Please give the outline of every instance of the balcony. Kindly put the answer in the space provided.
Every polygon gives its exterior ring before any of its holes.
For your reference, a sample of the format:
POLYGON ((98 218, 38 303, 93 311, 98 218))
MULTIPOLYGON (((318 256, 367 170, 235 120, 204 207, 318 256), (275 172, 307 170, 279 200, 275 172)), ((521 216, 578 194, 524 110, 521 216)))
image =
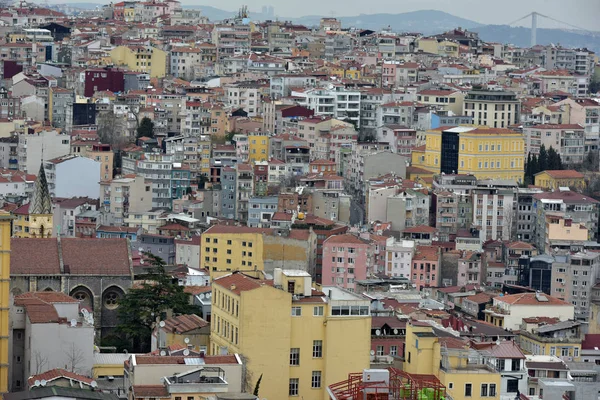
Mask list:
POLYGON ((485 309, 484 312, 501 316, 506 315, 510 315, 510 312, 497 306, 495 306, 488 304, 485 309))

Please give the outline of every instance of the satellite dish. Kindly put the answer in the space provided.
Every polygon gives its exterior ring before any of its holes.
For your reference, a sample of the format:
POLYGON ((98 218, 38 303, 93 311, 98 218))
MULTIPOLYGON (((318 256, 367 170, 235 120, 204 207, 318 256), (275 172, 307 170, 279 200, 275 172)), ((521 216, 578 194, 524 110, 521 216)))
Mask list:
POLYGON ((190 340, 187 336, 185 339, 184 337, 184 341, 187 345, 188 344, 190 340))
POLYGON ((45 379, 42 379, 40 383, 42 387, 46 386, 47 382, 45 379))
POLYGON ((375 351, 373 350, 371 350, 370 353, 371 356, 374 356, 375 355, 375 351))
POLYGON ((376 335, 378 336, 381 335, 381 332, 378 328, 376 331, 376 335))
POLYGON ((71 319, 70 323, 71 325, 71 327, 76 327, 77 325, 77 320, 75 319, 71 319))
POLYGON ((394 334, 398 334, 398 329, 394 329, 393 333, 394 331, 394 334))
POLYGON ((35 380, 34 385, 35 386, 37 387, 40 386, 40 382, 41 384, 40 380, 35 380))
POLYGON ((166 351, 165 350, 161 350, 160 353, 161 356, 166 356, 166 351))
POLYGON ((166 324, 164 321, 161 321, 160 320, 159 325, 162 329, 163 326, 164 328, 166 324))
POLYGON ((191 352, 187 349, 186 348, 183 352, 184 357, 185 356, 188 356, 190 353, 191 352))
POLYGON ((97 388, 98 386, 97 382, 96 381, 92 381, 90 385, 92 388, 97 388))

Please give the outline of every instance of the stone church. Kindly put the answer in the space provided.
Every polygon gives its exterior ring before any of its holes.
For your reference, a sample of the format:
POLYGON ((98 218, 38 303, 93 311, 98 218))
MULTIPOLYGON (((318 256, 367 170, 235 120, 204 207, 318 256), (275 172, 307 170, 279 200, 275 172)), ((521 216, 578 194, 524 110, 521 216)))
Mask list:
POLYGON ((82 306, 93 314, 96 333, 96 342, 109 337, 117 324, 118 301, 132 286, 134 275, 131 253, 127 239, 51 238, 12 238, 10 260, 11 264, 11 292, 13 296, 32 291, 53 291, 62 292, 80 301, 82 306))

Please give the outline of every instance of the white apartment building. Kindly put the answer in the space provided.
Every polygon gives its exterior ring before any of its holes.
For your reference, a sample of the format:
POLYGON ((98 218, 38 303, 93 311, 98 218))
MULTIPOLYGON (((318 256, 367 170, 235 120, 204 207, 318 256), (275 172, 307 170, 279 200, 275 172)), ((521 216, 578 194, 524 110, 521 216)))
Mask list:
POLYGON ((246 112, 247 112, 249 117, 255 117, 261 114, 262 108, 262 104, 260 92, 261 90, 261 86, 253 83, 238 83, 240 84, 226 85, 224 88, 227 103, 234 110, 241 108, 246 112))
POLYGON ((361 99, 361 92, 357 90, 353 91, 348 90, 341 86, 330 85, 330 88, 318 88, 303 90, 292 90, 292 96, 298 97, 298 103, 303 106, 315 111, 315 115, 320 116, 324 116, 346 121, 350 121, 355 124, 358 129, 360 125, 361 99))
POLYGON ((196 47, 178 46, 177 47, 173 47, 170 53, 169 68, 170 73, 175 77, 190 81, 195 79, 195 72, 194 66, 201 63, 201 49, 196 47))
POLYGON ((415 242, 408 240, 394 240, 390 243, 386 243, 386 260, 385 275, 392 277, 401 277, 410 278, 412 262, 415 249, 415 242))
POLYGON ((72 155, 56 158, 45 162, 44 167, 48 184, 48 189, 52 197, 60 197, 64 198, 77 197, 83 197, 98 198, 101 176, 101 169, 102 163, 90 158, 72 155))
POLYGON ((29 134, 20 134, 17 149, 19 170, 32 174, 37 174, 40 168, 41 163, 55 158, 69 154, 71 149, 70 148, 71 139, 69 135, 60 132, 56 130, 45 130, 29 134))

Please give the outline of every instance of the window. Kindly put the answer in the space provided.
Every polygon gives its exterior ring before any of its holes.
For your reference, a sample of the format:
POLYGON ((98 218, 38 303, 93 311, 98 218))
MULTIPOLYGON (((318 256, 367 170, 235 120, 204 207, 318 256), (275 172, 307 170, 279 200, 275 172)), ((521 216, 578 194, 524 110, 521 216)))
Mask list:
POLYGON ((397 355, 397 346, 393 345, 395 346, 390 346, 390 355, 395 356, 397 355))
POLYGON ((322 341, 320 340, 314 340, 313 343, 313 358, 321 358, 322 356, 322 341))
POLYGON ((376 349, 376 355, 379 356, 383 356, 384 354, 384 346, 377 346, 376 349))
POLYGON ((298 348, 291 348, 290 351, 290 365, 292 366, 296 366, 300 365, 300 360, 299 362, 300 356, 300 349, 298 348))
POLYGON ((292 311, 291 315, 294 316, 301 316, 301 307, 292 307, 292 311))
POLYGON ((511 379, 507 380, 507 392, 510 393, 516 393, 518 390, 518 380, 516 379, 511 379))
POLYGON ((489 385, 489 396, 491 397, 495 397, 496 395, 496 384, 493 384, 493 383, 489 385))
POLYGON ((484 384, 486 383, 482 384, 481 385, 481 392, 480 396, 483 397, 487 397, 488 395, 488 384, 484 384))
POLYGON ((313 316, 323 316, 324 314, 324 307, 322 306, 315 306, 313 310, 313 316))
POLYGON ((298 396, 299 379, 297 378, 290 378, 289 383, 289 396, 298 396))
POLYGON ((321 371, 312 371, 312 375, 311 386, 313 388, 321 388, 321 371))
POLYGON ((465 386, 465 397, 471 397, 472 395, 472 384, 470 383, 466 383, 465 386))

